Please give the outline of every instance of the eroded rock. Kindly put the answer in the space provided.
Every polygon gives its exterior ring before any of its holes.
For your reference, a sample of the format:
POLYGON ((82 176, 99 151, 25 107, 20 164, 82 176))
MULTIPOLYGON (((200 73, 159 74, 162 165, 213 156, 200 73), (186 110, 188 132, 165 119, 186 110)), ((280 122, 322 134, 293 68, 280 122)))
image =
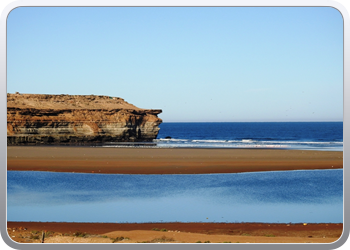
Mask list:
POLYGON ((163 121, 156 116, 163 111, 159 109, 141 109, 117 97, 86 95, 55 95, 21 94, 7 94, 7 145, 33 144, 84 143, 119 142, 132 142, 151 141, 156 138, 159 130, 158 125, 163 121))

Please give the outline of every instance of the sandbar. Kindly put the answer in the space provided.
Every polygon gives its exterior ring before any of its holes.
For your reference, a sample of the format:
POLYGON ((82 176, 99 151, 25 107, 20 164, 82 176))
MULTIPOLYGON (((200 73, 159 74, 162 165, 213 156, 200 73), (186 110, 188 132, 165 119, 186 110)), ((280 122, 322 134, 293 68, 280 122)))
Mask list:
POLYGON ((153 148, 89 147, 67 146, 7 146, 7 170, 24 171, 42 171, 88 173, 140 174, 195 174, 228 173, 294 170, 327 169, 336 169, 343 168, 343 151, 337 151, 291 150, 269 149, 216 149, 182 148, 153 148))

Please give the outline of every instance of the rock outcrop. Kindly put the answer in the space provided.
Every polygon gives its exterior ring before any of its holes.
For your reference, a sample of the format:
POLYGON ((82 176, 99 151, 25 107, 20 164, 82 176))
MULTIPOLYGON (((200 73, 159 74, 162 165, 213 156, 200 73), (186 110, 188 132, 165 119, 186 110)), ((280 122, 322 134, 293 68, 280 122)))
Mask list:
POLYGON ((122 99, 117 97, 86 95, 55 95, 33 94, 17 94, 7 94, 7 144, 12 145, 35 144, 79 144, 113 142, 144 142, 151 141, 156 138, 159 130, 158 125, 163 121, 156 116, 163 110, 155 109, 142 109, 128 103, 122 99))

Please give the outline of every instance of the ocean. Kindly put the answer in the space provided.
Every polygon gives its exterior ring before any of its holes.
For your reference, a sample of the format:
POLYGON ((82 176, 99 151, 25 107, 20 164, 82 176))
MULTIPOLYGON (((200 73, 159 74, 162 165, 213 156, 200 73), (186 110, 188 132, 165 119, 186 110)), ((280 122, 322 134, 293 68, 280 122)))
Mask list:
POLYGON ((206 148, 276 148, 289 149, 312 150, 326 150, 343 151, 343 122, 233 122, 189 123, 168 123, 166 122, 159 125, 160 129, 157 139, 153 141, 157 147, 183 147, 206 148))

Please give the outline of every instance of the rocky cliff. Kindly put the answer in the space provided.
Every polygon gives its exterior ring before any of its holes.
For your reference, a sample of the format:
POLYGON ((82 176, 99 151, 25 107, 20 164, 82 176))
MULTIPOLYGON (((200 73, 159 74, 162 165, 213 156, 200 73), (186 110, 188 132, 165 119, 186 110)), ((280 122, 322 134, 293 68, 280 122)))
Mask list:
POLYGON ((112 142, 138 142, 151 141, 156 138, 159 130, 158 125, 163 121, 156 116, 163 110, 142 109, 128 103, 122 99, 117 97, 86 95, 61 95, 21 94, 17 93, 15 94, 7 94, 7 145, 35 144, 57 144, 61 143, 76 144, 112 142))

